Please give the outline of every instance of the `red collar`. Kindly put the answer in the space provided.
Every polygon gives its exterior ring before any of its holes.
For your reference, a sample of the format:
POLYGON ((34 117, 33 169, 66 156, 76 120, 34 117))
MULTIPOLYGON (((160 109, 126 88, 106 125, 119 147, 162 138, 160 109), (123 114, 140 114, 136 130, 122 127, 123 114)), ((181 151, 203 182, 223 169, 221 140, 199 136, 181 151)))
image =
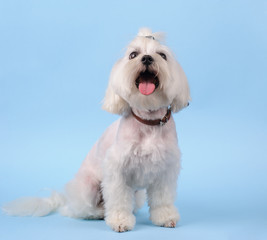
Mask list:
POLYGON ((142 118, 138 116, 131 110, 132 114, 135 118, 135 119, 144 124, 152 126, 156 126, 158 125, 162 126, 166 124, 170 118, 171 116, 171 108, 168 108, 167 112, 163 118, 161 119, 156 119, 152 120, 142 119, 142 118))

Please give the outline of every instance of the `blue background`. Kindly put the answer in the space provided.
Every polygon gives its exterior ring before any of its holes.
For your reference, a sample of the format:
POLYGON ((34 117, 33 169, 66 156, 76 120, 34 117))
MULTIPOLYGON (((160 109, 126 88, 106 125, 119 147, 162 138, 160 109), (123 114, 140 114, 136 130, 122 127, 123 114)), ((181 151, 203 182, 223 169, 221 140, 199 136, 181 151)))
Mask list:
POLYGON ((153 226, 149 220, 148 210, 145 206, 137 215, 137 224, 134 231, 123 234, 114 233, 101 221, 87 221, 65 218, 57 214, 41 218, 19 218, 0 215, 0 238, 4 240, 13 239, 146 239, 150 237, 156 239, 267 239, 267 145, 267 99, 266 95, 267 49, 267 2, 262 0, 232 0, 142 1, 138 0, 132 1, 66 1, 60 0, 26 1, 0 0, 0 170, 0 205, 21 196, 48 196, 50 191, 44 188, 61 190, 66 182, 73 177, 87 153, 106 128, 119 117, 100 110, 111 68, 116 60, 122 56, 124 48, 135 35, 140 27, 146 26, 155 31, 167 32, 167 44, 173 50, 188 76, 191 89, 192 101, 190 107, 175 115, 182 157, 183 168, 179 180, 178 196, 176 204, 180 210, 181 220, 177 229, 165 229, 153 226))

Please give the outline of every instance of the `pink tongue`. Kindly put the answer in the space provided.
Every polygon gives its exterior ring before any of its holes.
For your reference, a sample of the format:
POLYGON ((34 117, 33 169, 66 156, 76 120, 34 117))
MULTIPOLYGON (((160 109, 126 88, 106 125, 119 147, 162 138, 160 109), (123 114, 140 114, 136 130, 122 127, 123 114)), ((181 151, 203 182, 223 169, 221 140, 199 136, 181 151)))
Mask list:
POLYGON ((155 84, 151 82, 147 81, 143 81, 145 82, 140 82, 139 85, 139 90, 141 94, 145 95, 149 95, 153 93, 155 89, 155 84))

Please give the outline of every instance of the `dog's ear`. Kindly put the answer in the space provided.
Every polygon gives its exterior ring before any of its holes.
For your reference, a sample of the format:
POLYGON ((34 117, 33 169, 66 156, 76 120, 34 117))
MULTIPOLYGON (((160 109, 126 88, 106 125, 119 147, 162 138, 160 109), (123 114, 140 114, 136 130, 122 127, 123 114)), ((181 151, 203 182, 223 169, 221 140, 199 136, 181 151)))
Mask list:
POLYGON ((173 82, 171 91, 172 91, 173 100, 171 104, 171 108, 173 112, 177 112, 185 107, 187 107, 189 105, 189 101, 191 100, 189 87, 188 83, 187 78, 182 68, 179 63, 175 61, 174 67, 173 65, 172 67, 173 69, 172 74, 173 78, 173 82))
POLYGON ((103 101, 102 109, 114 114, 118 114, 121 115, 129 110, 129 106, 127 102, 125 100, 115 93, 113 89, 111 84, 109 84, 108 88, 107 88, 105 97, 103 101))

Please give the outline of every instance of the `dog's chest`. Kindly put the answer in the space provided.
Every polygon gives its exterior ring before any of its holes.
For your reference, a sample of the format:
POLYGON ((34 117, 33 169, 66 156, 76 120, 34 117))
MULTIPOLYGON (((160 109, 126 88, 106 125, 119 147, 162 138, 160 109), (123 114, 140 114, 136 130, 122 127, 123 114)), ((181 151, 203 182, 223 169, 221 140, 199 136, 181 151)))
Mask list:
POLYGON ((165 141, 163 133, 161 131, 157 132, 156 131, 144 132, 138 131, 138 138, 134 142, 125 160, 124 176, 125 176, 127 184, 132 187, 139 188, 144 188, 154 182, 156 177, 157 176, 165 171, 167 163, 167 154, 168 146, 165 141))

